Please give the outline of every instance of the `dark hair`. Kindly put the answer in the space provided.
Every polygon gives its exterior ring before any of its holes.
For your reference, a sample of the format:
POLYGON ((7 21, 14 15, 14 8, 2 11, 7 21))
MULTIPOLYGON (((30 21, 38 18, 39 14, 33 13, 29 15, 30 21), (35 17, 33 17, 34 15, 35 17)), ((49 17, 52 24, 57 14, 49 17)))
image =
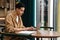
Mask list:
POLYGON ((20 2, 16 4, 15 8, 21 9, 19 8, 23 7, 25 8, 25 5, 22 3, 20 2))

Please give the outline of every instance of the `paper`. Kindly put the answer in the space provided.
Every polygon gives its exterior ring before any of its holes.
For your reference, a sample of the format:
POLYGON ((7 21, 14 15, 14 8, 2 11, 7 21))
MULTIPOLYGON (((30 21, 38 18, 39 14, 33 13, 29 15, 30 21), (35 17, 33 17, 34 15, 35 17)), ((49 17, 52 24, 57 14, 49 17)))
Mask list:
POLYGON ((36 32, 34 31, 21 31, 17 33, 21 34, 31 34, 36 32))

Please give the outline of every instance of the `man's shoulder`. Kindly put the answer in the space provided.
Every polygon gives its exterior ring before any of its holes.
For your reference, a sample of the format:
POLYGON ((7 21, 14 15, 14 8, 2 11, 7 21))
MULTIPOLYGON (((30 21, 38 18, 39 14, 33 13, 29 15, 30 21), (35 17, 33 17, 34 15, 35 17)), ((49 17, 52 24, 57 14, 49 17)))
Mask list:
POLYGON ((8 13, 6 17, 8 17, 12 16, 12 13, 9 13, 9 15, 8 13))
POLYGON ((14 15, 14 11, 8 11, 7 17, 8 16, 13 16, 14 15))

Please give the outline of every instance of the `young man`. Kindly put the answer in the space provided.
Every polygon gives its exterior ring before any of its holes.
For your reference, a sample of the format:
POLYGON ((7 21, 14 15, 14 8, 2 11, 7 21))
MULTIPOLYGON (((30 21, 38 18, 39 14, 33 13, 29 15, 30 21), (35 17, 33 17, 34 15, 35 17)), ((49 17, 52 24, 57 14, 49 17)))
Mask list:
MULTIPOLYGON (((21 17, 24 13, 25 8, 24 4, 20 3, 18 3, 17 5, 16 3, 16 7, 15 5, 16 9, 17 10, 13 11, 6 16, 6 23, 5 32, 15 33, 23 30, 23 31, 28 30, 34 30, 34 28, 32 27, 28 27, 26 28, 23 24, 21 17)), ((22 38, 17 37, 19 38, 15 37, 15 39, 13 36, 14 39, 13 40, 26 40, 22 38)), ((5 40, 12 40, 12 38, 12 37, 6 37, 5 36, 5 40)))

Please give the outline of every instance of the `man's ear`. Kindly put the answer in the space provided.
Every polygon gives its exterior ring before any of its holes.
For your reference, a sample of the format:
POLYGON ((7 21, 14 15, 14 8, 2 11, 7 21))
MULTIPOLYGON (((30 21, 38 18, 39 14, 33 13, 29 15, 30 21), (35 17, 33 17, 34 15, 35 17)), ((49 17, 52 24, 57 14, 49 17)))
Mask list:
POLYGON ((18 8, 15 9, 18 10, 18 8))

